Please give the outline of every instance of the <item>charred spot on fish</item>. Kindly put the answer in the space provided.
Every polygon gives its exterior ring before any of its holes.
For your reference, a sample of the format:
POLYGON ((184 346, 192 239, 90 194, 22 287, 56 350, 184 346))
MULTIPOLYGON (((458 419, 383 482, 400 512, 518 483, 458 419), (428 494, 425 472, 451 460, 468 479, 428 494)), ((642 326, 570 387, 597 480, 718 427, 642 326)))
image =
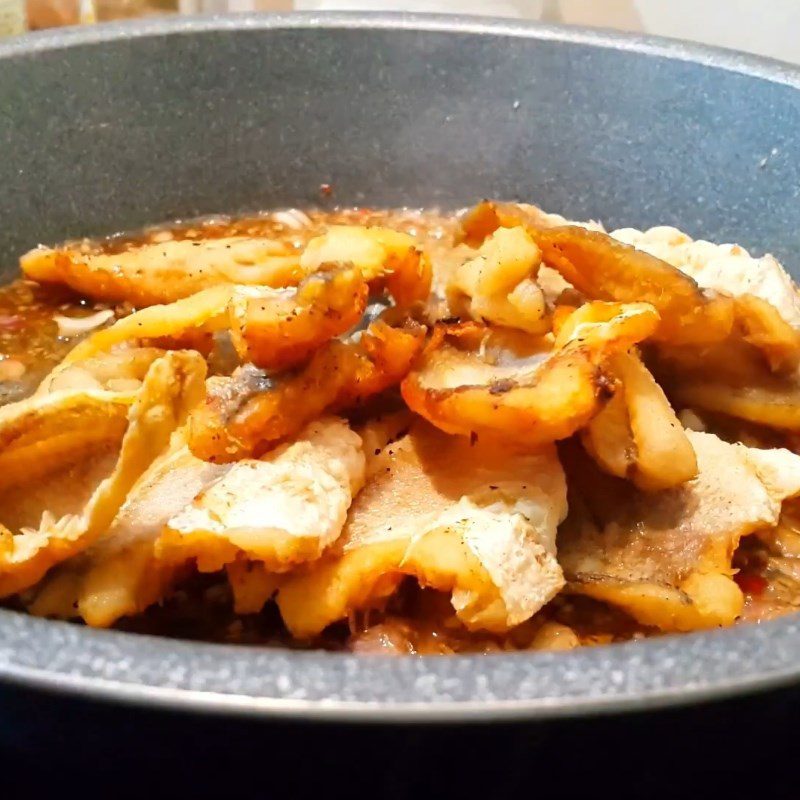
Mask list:
POLYGON ((506 393, 515 387, 515 382, 509 379, 503 379, 493 382, 489 387, 489 393, 492 395, 498 395, 506 393))
POLYGON ((616 392, 616 385, 613 379, 604 372, 599 369, 595 377, 595 383, 597 391, 597 395, 601 400, 606 401, 610 400, 616 392))

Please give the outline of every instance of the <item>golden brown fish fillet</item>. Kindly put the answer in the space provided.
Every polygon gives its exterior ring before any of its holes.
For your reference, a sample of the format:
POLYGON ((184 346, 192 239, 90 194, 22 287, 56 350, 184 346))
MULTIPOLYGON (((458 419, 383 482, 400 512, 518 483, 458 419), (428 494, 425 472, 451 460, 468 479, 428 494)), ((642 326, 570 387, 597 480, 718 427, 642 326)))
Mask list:
POLYGON ((273 370, 281 370, 297 365, 310 357, 315 350, 336 336, 345 333, 359 322, 366 308, 369 288, 358 268, 350 267, 332 271, 320 271, 309 277, 296 289, 273 290, 258 288, 249 291, 241 287, 237 289, 228 309, 231 334, 234 345, 242 361, 273 370))
POLYGON ((692 278, 661 259, 617 240, 600 230, 592 230, 576 225, 551 226, 542 224, 540 214, 532 214, 527 208, 507 203, 491 203, 485 200, 462 219, 462 236, 470 243, 479 243, 500 227, 523 226, 541 251, 544 262, 558 271, 568 283, 590 299, 627 303, 642 302, 652 304, 661 316, 656 338, 673 342, 707 343, 724 339, 731 331, 734 319, 733 304, 730 298, 703 291, 692 278))
POLYGON ((531 336, 518 331, 486 328, 472 324, 439 326, 423 355, 402 383, 402 395, 410 408, 450 434, 499 436, 534 446, 568 437, 592 418, 613 393, 616 382, 603 366, 610 355, 628 350, 633 344, 648 337, 658 324, 658 314, 647 304, 620 304, 596 302, 580 306, 565 320, 556 338, 531 336))
POLYGON ((418 419, 407 434, 404 419, 398 423, 381 429, 382 422, 369 424, 362 432, 368 457, 367 483, 353 503, 343 534, 320 560, 288 576, 278 589, 278 605, 289 630, 298 637, 313 636, 354 610, 376 605, 393 592, 404 575, 414 575, 420 583, 451 594, 453 606, 462 622, 470 628, 503 631, 528 618, 557 593, 564 582, 555 555, 555 529, 566 512, 566 488, 563 473, 552 445, 536 452, 521 452, 511 447, 481 440, 471 445, 467 439, 449 436, 418 419))
POLYGON ((35 615, 64 618, 79 617, 92 626, 107 627, 124 616, 138 613, 162 598, 171 586, 175 567, 155 559, 154 544, 168 520, 192 502, 198 494, 227 471, 227 466, 209 464, 193 457, 186 446, 185 428, 173 433, 169 448, 152 463, 135 484, 111 525, 90 548, 51 571, 40 583, 28 599, 28 610, 35 615))
POLYGON ((316 271, 324 265, 351 265, 359 269, 366 280, 372 284, 382 280, 398 306, 405 309, 417 302, 425 302, 430 294, 431 282, 431 263, 411 235, 378 226, 370 227, 333 225, 325 233, 309 242, 300 259, 301 267, 308 273, 316 271))
POLYGON ((219 284, 258 285, 280 287, 296 284, 304 277, 298 255, 276 241, 261 237, 232 236, 218 239, 188 239, 135 245, 119 253, 107 253, 90 242, 74 242, 55 249, 40 247, 32 250, 21 258, 21 268, 26 277, 42 283, 63 283, 79 293, 95 299, 114 302, 127 301, 138 307, 172 302, 219 284))
POLYGON ((541 261, 541 253, 529 234, 521 227, 498 229, 483 242, 475 256, 466 260, 454 270, 447 287, 449 306, 452 313, 478 321, 515 328, 534 334, 544 334, 549 328, 545 298, 536 280, 541 261))
POLYGON ((288 369, 308 359, 314 351, 335 337, 346 332, 359 323, 366 309, 369 287, 359 267, 346 266, 333 270, 322 270, 308 277, 297 287, 278 289, 256 286, 215 286, 167 305, 155 305, 142 309, 91 335, 73 349, 55 371, 123 344, 154 342, 160 346, 204 348, 203 338, 223 330, 230 330, 234 346, 241 360, 272 370, 288 369))
POLYGON ((624 229, 611 236, 576 226, 554 226, 523 206, 485 202, 476 207, 462 221, 462 236, 471 243, 479 243, 499 228, 523 226, 541 251, 544 262, 558 270, 569 283, 589 298, 652 302, 662 319, 653 338, 659 341, 659 356, 681 365, 670 376, 670 395, 684 404, 732 415, 752 422, 797 430, 800 423, 792 411, 793 401, 782 402, 781 393, 793 398, 800 393, 796 370, 800 359, 800 341, 797 290, 783 268, 770 255, 756 261, 738 246, 693 242, 675 229, 657 229, 644 233, 624 229), (723 373, 743 357, 757 365, 741 383, 709 368, 709 359, 723 364, 723 373), (767 367, 782 374, 780 385, 772 381, 767 367), (743 353, 743 345, 753 351, 743 353))
POLYGON ((95 333, 79 344, 70 352, 56 371, 71 363, 81 361, 119 345, 147 341, 184 346, 195 343, 190 338, 230 329, 234 345, 241 358, 271 369, 284 369, 302 362, 318 347, 358 323, 366 307, 368 287, 357 268, 345 268, 337 271, 312 275, 299 286, 280 290, 267 288, 224 285, 211 288, 170 304, 149 306, 117 321, 114 325, 95 333))
POLYGON ((317 350, 309 362, 299 371, 272 377, 250 365, 240 368, 232 376, 209 379, 207 401, 193 413, 190 422, 190 447, 193 453, 202 459, 224 462, 260 454, 281 440, 293 436, 307 423, 327 411, 340 411, 358 404, 400 382, 407 373, 422 347, 425 329, 416 325, 394 328, 378 320, 357 338, 347 342, 332 340, 317 350))
POLYGON ((735 298, 736 333, 766 355, 772 368, 779 371, 795 370, 800 362, 800 295, 792 279, 780 263, 770 254, 756 259, 738 244, 717 245, 703 240, 695 241, 674 227, 660 226, 644 231, 628 228, 615 231, 611 234, 614 238, 664 260, 695 280, 700 287, 723 293, 735 298))
POLYGON ((328 416, 313 422, 292 441, 270 452, 261 459, 247 459, 230 466, 224 476, 198 495, 190 504, 169 519, 156 545, 156 556, 168 563, 183 563, 193 558, 201 571, 217 571, 241 557, 260 562, 271 572, 284 572, 299 563, 317 558, 340 534, 353 498, 362 486, 364 478, 364 458, 361 439, 344 420, 328 416))
POLYGON ((582 434, 584 446, 603 469, 613 475, 629 479, 642 490, 655 491, 680 485, 697 474, 697 460, 690 442, 662 389, 635 352, 614 354, 608 363, 609 371, 619 380, 619 387, 614 396, 591 421, 582 434))
POLYGON ((54 376, 68 366, 108 352, 120 345, 132 345, 142 340, 170 339, 180 337, 191 331, 214 332, 227 328, 227 311, 237 288, 227 284, 210 288, 168 304, 149 306, 118 320, 110 327, 97 331, 75 346, 53 372, 54 376))
POLYGON ((623 608, 641 623, 667 630, 689 630, 731 624, 742 611, 743 595, 733 580, 732 556, 742 536, 777 525, 783 501, 800 493, 800 457, 786 450, 763 450, 729 444, 711 434, 686 431, 698 459, 699 475, 680 487, 655 493, 641 493, 624 481, 601 474, 577 448, 564 451, 571 490, 570 515, 559 531, 559 558, 571 589, 623 608))
POLYGON ((163 355, 163 351, 153 348, 136 348, 125 352, 87 360, 46 377, 33 397, 0 408, 0 489, 18 485, 20 480, 29 481, 84 458, 86 450, 114 442, 118 444, 127 426, 127 419, 131 406, 137 397, 146 374, 155 360, 163 355))
POLYGON ((754 296, 774 307, 782 319, 795 329, 800 329, 800 295, 791 277, 780 263, 770 254, 756 259, 738 244, 716 244, 701 240, 694 240, 676 228, 660 226, 644 231, 628 228, 613 231, 610 235, 615 239, 649 253, 672 265, 691 277, 703 288, 725 293, 733 297, 754 296))
POLYGON ((687 347, 660 345, 656 351, 650 351, 648 361, 660 383, 673 401, 685 407, 722 413, 735 418, 781 430, 800 431, 800 374, 797 369, 773 371, 762 353, 751 343, 741 338, 732 337, 724 342, 698 349, 687 347))
MULTIPOLYGON (((10 595, 34 584, 54 565, 88 548, 107 530, 137 480, 169 442, 172 432, 184 423, 190 409, 202 399, 205 362, 197 353, 176 351, 167 353, 153 361, 129 407, 126 424, 119 432, 119 438, 109 437, 106 444, 111 447, 118 443, 119 451, 111 459, 110 472, 96 481, 82 506, 58 515, 52 509, 65 501, 58 494, 69 490, 68 485, 53 482, 55 497, 49 497, 47 485, 37 487, 38 505, 34 504, 25 473, 15 473, 18 482, 8 489, 2 506, 4 518, 13 524, 0 526, 0 596, 10 595)), ((82 453, 85 460, 93 459, 93 452, 89 450, 82 453)), ((52 461, 53 470, 58 472, 59 462, 52 461)), ((76 447, 86 446, 79 438, 76 447)), ((69 461, 76 461, 74 454, 69 454, 69 461)))

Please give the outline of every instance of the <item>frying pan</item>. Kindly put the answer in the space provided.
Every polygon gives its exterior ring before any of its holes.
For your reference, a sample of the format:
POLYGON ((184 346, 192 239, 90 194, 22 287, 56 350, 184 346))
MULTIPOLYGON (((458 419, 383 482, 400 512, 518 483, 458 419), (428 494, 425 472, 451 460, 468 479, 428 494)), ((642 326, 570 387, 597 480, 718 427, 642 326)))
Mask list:
MULTIPOLYGON (((531 200, 573 218, 600 218, 610 226, 672 224, 712 240, 738 242, 758 252, 770 250, 798 274, 800 235, 800 71, 782 64, 682 43, 581 30, 457 17, 323 14, 161 19, 36 35, 0 45, 0 265, 5 279, 15 275, 17 255, 39 242, 106 233, 170 219, 281 206, 347 205, 460 207, 485 197, 531 200)), ((0 610, 0 678, 3 682, 131 703, 258 716, 373 721, 528 719, 662 707, 789 684, 800 677, 800 618, 791 616, 770 623, 569 652, 395 659, 167 640, 38 619, 0 610)))

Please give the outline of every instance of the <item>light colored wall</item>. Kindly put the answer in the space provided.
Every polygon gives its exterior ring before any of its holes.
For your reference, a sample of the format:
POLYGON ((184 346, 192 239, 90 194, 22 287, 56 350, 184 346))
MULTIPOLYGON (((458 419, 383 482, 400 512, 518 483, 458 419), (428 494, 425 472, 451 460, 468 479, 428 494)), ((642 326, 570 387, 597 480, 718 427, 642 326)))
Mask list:
POLYGON ((575 24, 606 26, 627 30, 642 31, 734 48, 800 63, 800 0, 596 0, 557 0, 545 3, 544 17, 575 24))
MULTIPOLYGON (((500 16, 537 19, 652 33, 739 49, 800 63, 800 0, 293 0, 297 9, 326 8, 405 10, 493 14, 500 16)), ((285 5, 288 0, 237 0, 264 8, 276 3, 285 5)))

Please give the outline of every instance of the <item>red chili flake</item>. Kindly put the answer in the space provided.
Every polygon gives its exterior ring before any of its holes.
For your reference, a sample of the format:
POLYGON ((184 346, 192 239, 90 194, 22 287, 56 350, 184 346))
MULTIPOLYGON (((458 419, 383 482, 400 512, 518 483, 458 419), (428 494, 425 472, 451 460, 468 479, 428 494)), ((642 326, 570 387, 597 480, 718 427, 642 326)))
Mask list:
POLYGON ((333 192, 333 186, 328 183, 321 183, 319 189, 320 194, 324 197, 330 197, 333 192))
POLYGON ((768 584, 766 579, 761 575, 750 573, 737 573, 733 578, 742 591, 748 594, 756 596, 761 595, 766 589, 768 584))

